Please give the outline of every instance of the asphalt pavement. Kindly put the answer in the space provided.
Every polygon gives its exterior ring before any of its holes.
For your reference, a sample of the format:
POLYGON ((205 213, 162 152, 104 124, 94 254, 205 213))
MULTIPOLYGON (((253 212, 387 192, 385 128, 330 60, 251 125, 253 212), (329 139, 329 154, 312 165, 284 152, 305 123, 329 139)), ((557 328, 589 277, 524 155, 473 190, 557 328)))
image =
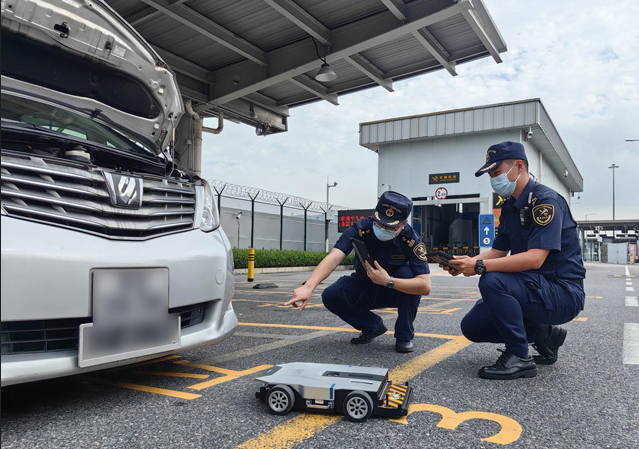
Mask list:
POLYGON ((479 297, 476 278, 451 277, 432 264, 432 293, 422 300, 416 323, 415 353, 396 354, 392 332, 396 314, 392 309, 379 311, 390 331, 367 345, 351 345, 348 341, 358 333, 322 307, 320 291, 346 272, 335 272, 318 287, 309 307, 303 311, 282 305, 308 276, 308 272, 258 274, 250 284, 244 275, 236 275, 236 291, 233 303, 240 322, 235 335, 220 344, 197 348, 137 366, 2 388, 1 448, 366 448, 377 447, 488 448, 603 448, 636 449, 639 445, 639 266, 587 263, 586 310, 565 326, 569 333, 555 365, 539 366, 537 378, 497 381, 477 378, 477 369, 498 359, 498 344, 472 344, 462 337, 458 323, 479 297), (386 367, 393 382, 408 381, 414 390, 408 417, 402 421, 373 417, 362 423, 352 423, 340 416, 292 411, 288 416, 273 416, 255 396, 260 384, 254 379, 272 365, 296 361, 386 367), (274 283, 276 288, 254 289, 258 283, 274 283))

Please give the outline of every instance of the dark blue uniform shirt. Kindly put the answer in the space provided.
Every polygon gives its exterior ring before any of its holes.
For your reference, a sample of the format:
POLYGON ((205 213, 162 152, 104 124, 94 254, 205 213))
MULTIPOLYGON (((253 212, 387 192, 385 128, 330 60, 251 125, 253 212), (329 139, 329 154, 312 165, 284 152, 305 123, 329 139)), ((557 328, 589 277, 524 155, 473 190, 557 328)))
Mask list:
POLYGON ((502 208, 498 233, 493 245, 494 250, 509 251, 514 255, 532 249, 549 249, 550 251, 545 261, 539 269, 530 271, 567 280, 580 280, 584 278, 586 270, 583 265, 580 245, 577 232, 577 225, 571 214, 566 200, 555 191, 531 179, 524 189, 519 198, 510 197, 505 203, 502 208), (530 208, 528 225, 523 224, 519 214, 525 206, 530 208))
MULTIPOLYGON (((350 238, 355 238, 364 242, 373 259, 379 263, 391 276, 398 267, 408 265, 415 276, 429 273, 429 268, 426 259, 426 249, 420 238, 414 231, 411 226, 407 224, 398 236, 390 241, 384 242, 377 239, 373 231, 373 221, 371 217, 367 217, 356 222, 343 232, 334 247, 348 255, 353 248, 350 238)), ((358 276, 367 276, 364 268, 356 257, 355 269, 358 276)))

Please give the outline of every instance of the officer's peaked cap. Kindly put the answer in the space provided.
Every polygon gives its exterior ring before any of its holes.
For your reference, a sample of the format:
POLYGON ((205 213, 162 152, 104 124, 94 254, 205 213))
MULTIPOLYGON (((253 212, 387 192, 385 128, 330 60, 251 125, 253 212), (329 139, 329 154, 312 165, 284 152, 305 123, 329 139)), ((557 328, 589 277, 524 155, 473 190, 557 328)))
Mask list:
POLYGON ((527 160, 524 148, 522 143, 507 141, 493 145, 487 150, 485 163, 475 174, 476 178, 490 171, 496 169, 501 161, 512 159, 521 160, 527 160))
POLYGON ((397 227, 401 225, 408 217, 412 210, 412 201, 407 197, 397 192, 391 191, 385 191, 380 197, 372 217, 374 221, 376 221, 386 226, 397 227))

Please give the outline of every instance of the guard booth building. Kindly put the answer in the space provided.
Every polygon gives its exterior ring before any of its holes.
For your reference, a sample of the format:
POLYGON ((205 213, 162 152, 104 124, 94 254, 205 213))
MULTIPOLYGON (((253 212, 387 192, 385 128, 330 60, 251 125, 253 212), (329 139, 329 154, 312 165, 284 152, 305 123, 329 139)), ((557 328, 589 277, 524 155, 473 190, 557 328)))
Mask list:
POLYGON ((504 200, 493 192, 487 175, 476 178, 474 174, 485 162, 486 150, 493 144, 505 141, 520 142, 525 146, 531 178, 558 191, 570 203, 574 193, 583 191, 583 179, 543 104, 539 98, 514 102, 504 103, 370 122, 360 124, 360 145, 378 153, 377 196, 388 190, 397 191, 411 198, 414 203, 411 224, 429 249, 440 249, 450 253, 474 255, 491 247, 499 221, 500 207, 504 200))

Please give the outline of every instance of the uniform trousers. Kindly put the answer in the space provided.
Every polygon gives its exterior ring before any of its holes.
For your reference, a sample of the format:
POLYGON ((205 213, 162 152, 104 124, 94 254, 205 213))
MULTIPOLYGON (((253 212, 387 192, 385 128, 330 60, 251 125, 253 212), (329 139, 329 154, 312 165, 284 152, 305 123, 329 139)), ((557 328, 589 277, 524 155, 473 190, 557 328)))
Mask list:
MULTIPOLYGON (((382 318, 370 310, 388 308, 397 308, 398 312, 394 335, 397 340, 410 341, 414 336, 414 322, 422 295, 411 295, 403 293, 397 290, 374 284, 367 276, 354 273, 349 276, 343 276, 330 286, 326 288, 322 294, 322 299, 326 308, 338 316, 347 323, 366 334, 378 330, 383 324, 382 318)), ((414 275, 408 265, 404 265, 397 268, 391 275, 396 278, 404 279, 413 278, 414 275)))
POLYGON ((461 321, 461 329, 465 337, 474 342, 504 343, 507 350, 519 357, 524 358, 528 356, 528 344, 534 342, 541 325, 554 325, 566 323, 576 317, 583 308, 585 296, 582 280, 569 281, 557 279, 556 277, 530 272, 511 273, 491 272, 483 275, 478 283, 482 297, 461 321))

